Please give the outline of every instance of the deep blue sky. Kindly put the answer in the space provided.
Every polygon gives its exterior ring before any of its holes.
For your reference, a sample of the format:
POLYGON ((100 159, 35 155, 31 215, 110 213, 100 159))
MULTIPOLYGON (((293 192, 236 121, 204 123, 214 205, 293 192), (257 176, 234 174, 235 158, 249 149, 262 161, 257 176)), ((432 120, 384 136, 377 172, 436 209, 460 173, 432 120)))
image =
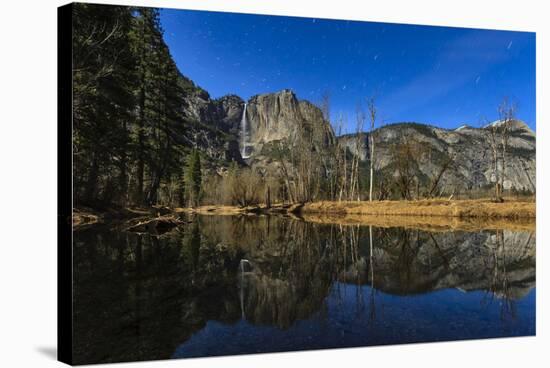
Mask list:
POLYGON ((181 72, 190 78, 216 98, 232 92, 246 99, 256 94, 290 88, 302 99, 318 102, 323 92, 328 91, 331 96, 331 109, 333 120, 341 113, 348 116, 348 131, 355 130, 354 116, 357 104, 372 95, 376 96, 380 117, 386 122, 413 121, 431 124, 447 128, 454 128, 466 123, 477 126, 483 118, 497 120, 496 108, 504 96, 509 96, 519 103, 518 117, 526 122, 535 131, 535 33, 420 26, 379 23, 176 10, 166 9, 161 11, 161 23, 165 32, 164 37, 181 72))

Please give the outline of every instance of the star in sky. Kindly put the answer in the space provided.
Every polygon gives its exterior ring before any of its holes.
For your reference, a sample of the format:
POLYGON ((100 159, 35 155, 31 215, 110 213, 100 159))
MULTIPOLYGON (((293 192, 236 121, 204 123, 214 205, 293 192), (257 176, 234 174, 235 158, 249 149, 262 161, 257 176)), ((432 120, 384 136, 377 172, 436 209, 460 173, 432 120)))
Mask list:
POLYGON ((343 21, 312 18, 288 17, 166 9, 161 11, 161 22, 167 44, 181 72, 216 98, 234 92, 245 100, 256 94, 275 92, 287 88, 292 89, 299 97, 318 102, 324 92, 330 92, 332 119, 343 113, 353 117, 357 104, 375 94, 380 117, 388 122, 415 121, 453 129, 465 122, 475 126, 479 115, 494 117, 496 108, 503 96, 517 97, 521 107, 517 115, 535 130, 535 33, 349 21, 343 21))

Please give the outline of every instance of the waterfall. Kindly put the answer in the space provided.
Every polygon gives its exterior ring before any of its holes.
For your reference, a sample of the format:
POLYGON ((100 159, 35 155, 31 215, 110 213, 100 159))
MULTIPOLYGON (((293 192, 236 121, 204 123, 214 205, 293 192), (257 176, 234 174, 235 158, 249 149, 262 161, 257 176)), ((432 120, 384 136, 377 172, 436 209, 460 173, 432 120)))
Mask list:
POLYGON ((249 158, 250 156, 246 151, 247 146, 246 142, 247 138, 247 122, 246 113, 247 103, 245 103, 244 106, 243 113, 241 121, 241 146, 242 144, 241 153, 241 157, 244 159, 249 158))

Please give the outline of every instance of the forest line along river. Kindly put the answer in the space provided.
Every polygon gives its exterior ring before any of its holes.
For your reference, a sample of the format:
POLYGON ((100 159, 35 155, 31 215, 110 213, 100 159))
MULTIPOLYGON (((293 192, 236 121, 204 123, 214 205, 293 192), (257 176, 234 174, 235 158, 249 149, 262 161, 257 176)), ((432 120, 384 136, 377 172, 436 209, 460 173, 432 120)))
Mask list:
POLYGON ((142 360, 266 352, 527 335, 535 335, 535 302, 536 238, 534 229, 513 228, 437 231, 411 227, 387 227, 309 222, 284 216, 216 216, 182 215, 185 224, 161 235, 141 234, 113 229, 105 224, 87 227, 75 232, 74 250, 75 268, 75 362, 113 362, 134 359, 142 360))

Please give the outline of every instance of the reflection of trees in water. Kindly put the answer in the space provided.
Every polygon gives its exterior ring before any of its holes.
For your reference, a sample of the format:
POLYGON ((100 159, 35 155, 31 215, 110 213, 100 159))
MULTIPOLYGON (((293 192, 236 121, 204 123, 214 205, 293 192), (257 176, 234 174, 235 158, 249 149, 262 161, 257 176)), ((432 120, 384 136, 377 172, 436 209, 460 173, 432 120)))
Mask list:
POLYGON ((487 292, 490 296, 490 301, 492 301, 495 297, 499 299, 500 311, 501 320, 507 317, 515 318, 516 312, 515 303, 511 296, 510 289, 510 285, 506 268, 506 247, 504 243, 504 235, 502 230, 497 230, 494 236, 495 242, 494 246, 492 247, 494 259, 493 264, 493 275, 490 287, 487 292))
POLYGON ((242 253, 237 249, 221 245, 203 243, 199 226, 193 226, 161 237, 95 230, 76 233, 74 254, 75 264, 74 310, 75 314, 74 350, 77 363, 169 358, 177 346, 194 332, 204 327, 207 320, 214 319, 231 322, 239 318, 239 308, 234 302, 236 295, 233 282, 242 253))
MULTIPOLYGON (((379 318, 376 306, 376 290, 398 295, 417 294, 445 288, 459 288, 465 290, 485 290, 500 301, 512 301, 524 295, 535 285, 535 240, 533 234, 501 231, 431 233, 407 229, 313 224, 281 217, 237 216, 206 216, 197 218, 190 224, 158 237, 106 231, 95 229, 75 233, 75 356, 82 363, 95 361, 100 362, 169 357, 176 347, 211 320, 233 322, 245 317, 249 322, 287 328, 297 320, 317 315, 321 318, 327 314, 327 297, 330 293, 336 308, 349 307, 350 297, 355 301, 356 318, 379 318), (243 276, 239 266, 242 259, 250 260, 250 268, 243 276), (367 285, 372 287, 349 287, 356 295, 345 295, 347 284, 367 285)), ((515 306, 511 303, 505 305, 504 314, 509 315, 515 306)))
POLYGON ((374 276, 374 246, 372 226, 369 226, 369 260, 370 278, 371 284, 370 297, 369 301, 370 301, 369 307, 370 312, 369 319, 374 320, 376 316, 376 311, 375 298, 376 288, 374 276))
POLYGON ((514 259, 522 256, 521 255, 529 252, 534 235, 530 233, 524 242, 516 242, 510 247, 510 242, 505 239, 514 235, 512 234, 505 235, 505 230, 498 230, 491 237, 489 245, 492 252, 492 263, 490 266, 492 270, 492 276, 490 285, 483 300, 483 304, 487 305, 493 302, 498 302, 500 309, 500 315, 501 319, 515 319, 517 314, 516 300, 524 296, 526 288, 529 288, 531 282, 535 283, 533 274, 533 280, 528 279, 523 283, 519 285, 515 284, 508 270, 509 264, 509 258, 514 259))
MULTIPOLYGON (((310 223, 281 218, 265 217, 243 217, 230 218, 206 217, 201 219, 202 232, 208 240, 242 249, 254 270, 238 281, 240 292, 243 296, 242 308, 247 320, 253 323, 273 325, 283 328, 288 327, 298 319, 304 319, 317 312, 322 316, 327 311, 324 302, 334 283, 343 273, 352 274, 354 283, 361 283, 365 270, 365 261, 360 249, 360 238, 364 229, 358 226, 351 227, 338 225, 320 226, 310 223)), ((354 288, 359 312, 364 311, 364 299, 361 288, 354 288)))
MULTIPOLYGON (((400 228, 381 228, 335 225, 319 225, 296 221, 272 219, 271 230, 277 232, 284 231, 282 238, 265 233, 264 220, 248 219, 249 225, 258 230, 249 236, 259 239, 254 247, 246 250, 247 256, 255 266, 254 273, 248 278, 245 286, 247 293, 246 303, 247 319, 255 323, 271 324, 284 327, 319 310, 325 311, 323 302, 334 284, 333 299, 342 309, 347 292, 353 289, 355 300, 355 311, 357 317, 376 318, 376 290, 399 295, 418 294, 448 288, 457 288, 465 291, 474 290, 486 290, 502 299, 507 311, 512 311, 514 299, 526 294, 534 285, 535 269, 535 239, 531 233, 484 231, 477 233, 458 232, 436 233, 400 228), (495 264, 493 245, 495 236, 502 245, 499 252, 499 261, 495 264), (500 290, 494 289, 493 271, 498 266, 500 290), (355 287, 347 288, 346 284, 372 286, 368 288, 355 287), (510 255, 507 249, 515 249, 514 254, 510 255)), ((243 244, 254 243, 245 238, 240 238, 243 244)))
MULTIPOLYGON (((327 295, 337 272, 338 260, 341 256, 331 237, 321 237, 317 229, 310 224, 296 221, 276 221, 277 232, 283 229, 282 238, 270 234, 274 227, 270 220, 262 220, 253 225, 259 231, 250 235, 260 239, 256 246, 247 248, 247 257, 251 262, 254 271, 246 277, 245 290, 245 302, 246 316, 248 320, 254 323, 274 325, 284 328, 289 327, 295 320, 306 318, 319 309, 327 295)), ((240 240, 245 244, 251 244, 245 239, 240 240)))
MULTIPOLYGON (((459 288, 463 290, 490 290, 493 283, 494 257, 493 240, 496 236, 497 231, 484 231, 477 233, 456 232, 446 233, 428 233, 421 230, 391 229, 375 229, 378 234, 375 238, 374 259, 377 278, 376 288, 389 293, 403 295, 420 293, 447 288, 459 288)), ((535 239, 531 233, 504 231, 498 236, 501 243, 505 245, 505 252, 502 256, 500 270, 506 269, 507 285, 513 285, 513 289, 517 291, 522 289, 523 293, 515 293, 516 298, 524 294, 534 286, 535 268, 535 239), (513 255, 509 250, 514 250, 513 255)), ((364 283, 371 283, 367 278, 364 283)))
MULTIPOLYGON (((320 226, 304 222, 285 220, 277 220, 278 231, 283 230, 283 238, 273 237, 261 231, 266 228, 263 220, 253 219, 253 227, 259 230, 250 236, 260 239, 258 245, 247 250, 247 258, 254 264, 254 271, 246 280, 246 316, 250 322, 289 327, 295 320, 306 318, 316 311, 326 312, 326 307, 323 303, 330 291, 336 279, 355 284, 363 284, 374 271, 374 257, 366 257, 362 253, 360 240, 366 230, 358 226, 344 226, 338 225, 320 226)), ((366 309, 363 288, 351 288, 355 293, 357 315, 364 315, 366 309)), ((337 283, 334 290, 336 302, 342 305, 345 297, 345 284, 337 283)), ((373 311, 375 290, 372 290, 369 310, 373 311)), ((241 242, 249 244, 254 242, 242 237, 241 242)))

